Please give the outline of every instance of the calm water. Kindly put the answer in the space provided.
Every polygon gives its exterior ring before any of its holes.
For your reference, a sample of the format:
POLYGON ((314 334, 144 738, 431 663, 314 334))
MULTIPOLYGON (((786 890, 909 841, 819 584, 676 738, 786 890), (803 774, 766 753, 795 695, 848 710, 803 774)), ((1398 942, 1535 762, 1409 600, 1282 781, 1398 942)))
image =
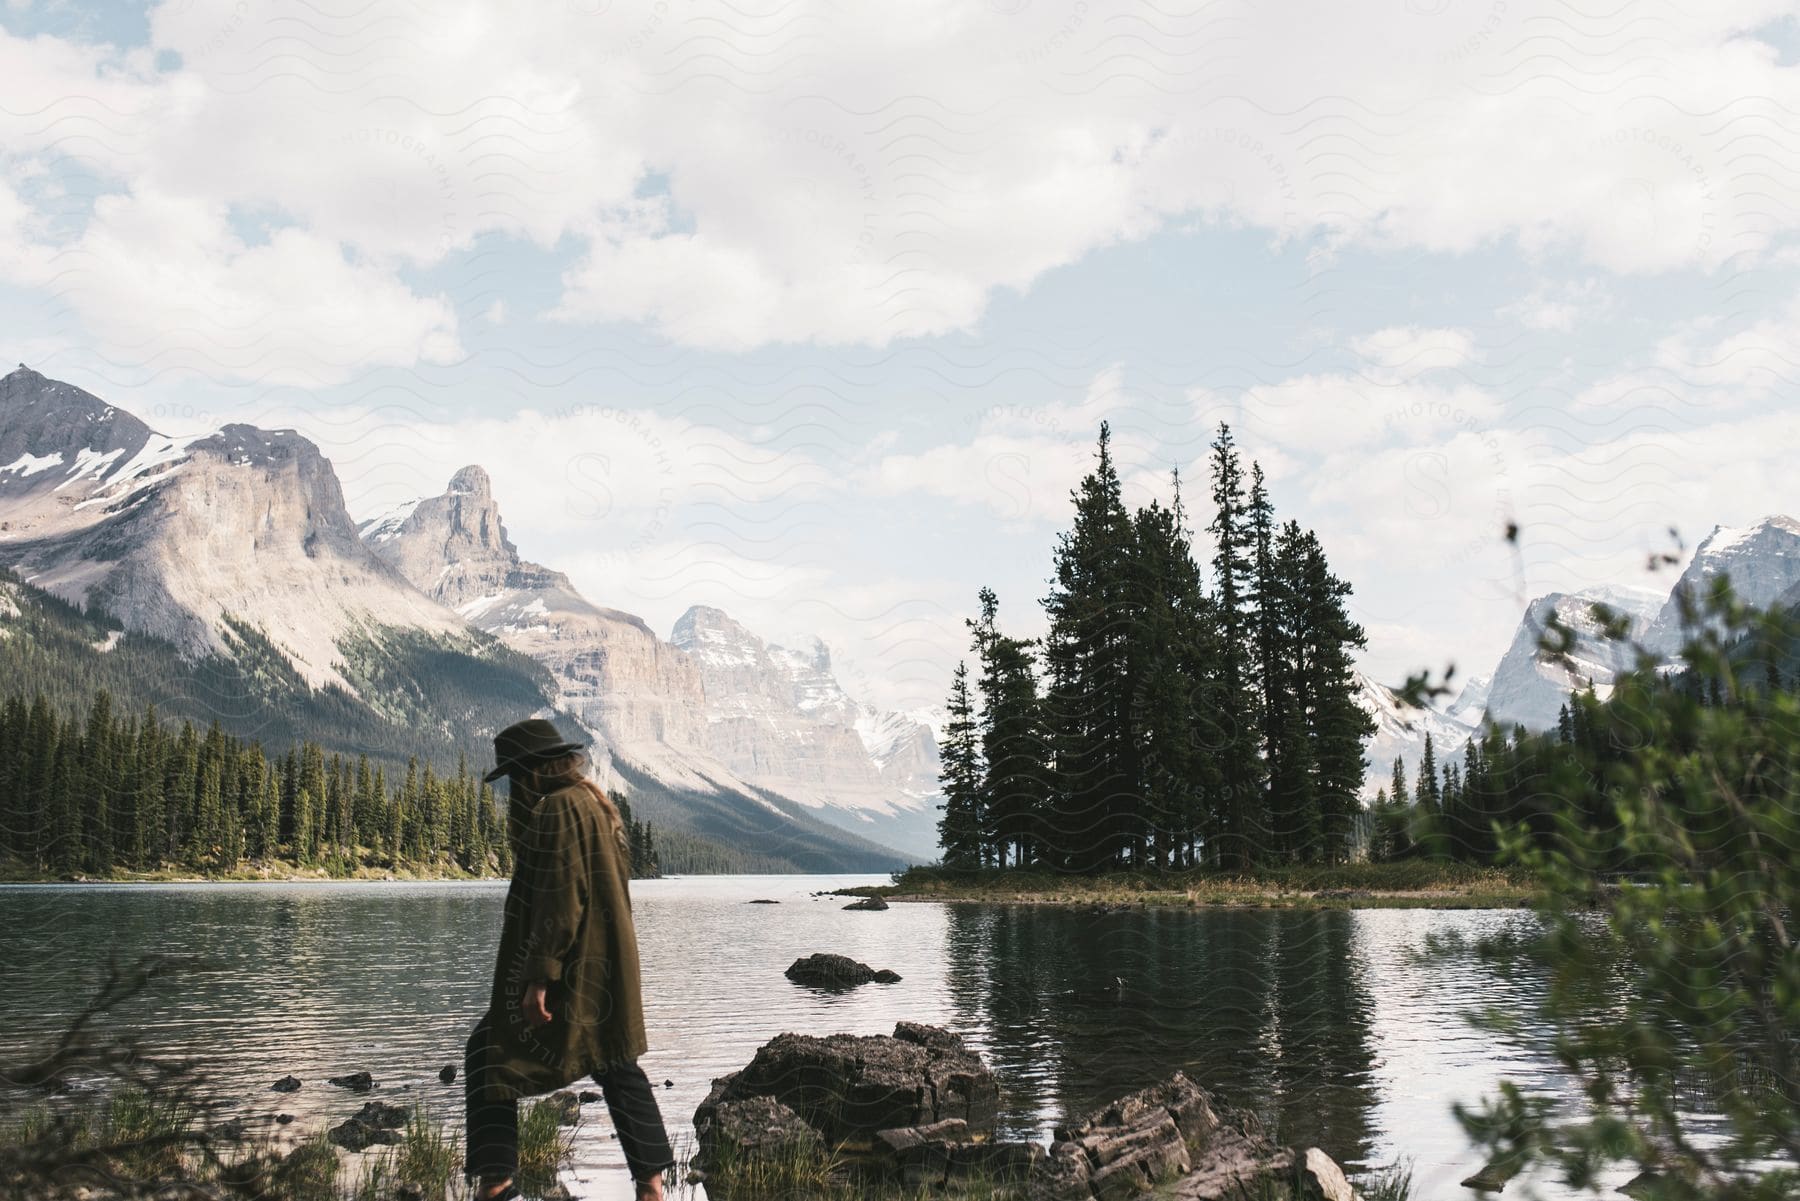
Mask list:
MULTIPOLYGON (((1480 1165, 1449 1110, 1454 1101, 1476 1102, 1503 1074, 1534 1090, 1555 1087, 1542 1048, 1473 1031, 1464 1018, 1480 1005, 1518 1008, 1534 986, 1461 959, 1422 964, 1413 957, 1430 931, 1484 932, 1529 919, 1517 912, 1097 912, 1022 906, 897 905, 884 912, 852 912, 812 892, 886 877, 694 877, 633 883, 651 1049, 641 1062, 655 1083, 672 1139, 692 1138, 691 1115, 714 1077, 743 1066, 760 1044, 781 1031, 887 1033, 902 1018, 950 1026, 988 1057, 1002 1083, 1007 1133, 1045 1139, 1060 1114, 1094 1105, 1181 1068, 1230 1102, 1258 1108, 1289 1140, 1322 1146, 1352 1170, 1412 1156, 1419 1198, 1474 1197, 1456 1182, 1480 1165), (900 973, 903 982, 830 996, 795 986, 781 975, 793 958, 833 950, 900 973)), ((321 884, 65 885, 0 887, 1 1053, 8 1059, 61 1027, 65 1012, 87 996, 106 957, 154 951, 198 953, 224 970, 136 1001, 115 1023, 137 1032, 147 1049, 200 1055, 216 1095, 243 1102, 246 1112, 338 1121, 365 1100, 324 1084, 325 1076, 368 1069, 382 1099, 422 1098, 434 1114, 461 1118, 461 1083, 440 1084, 438 1068, 455 1062, 486 1000, 505 884, 321 884), (289 1072, 306 1085, 285 1096, 267 1086, 289 1072)), ((577 1197, 630 1196, 603 1105, 592 1105, 578 1130, 578 1164, 565 1179, 577 1197)))

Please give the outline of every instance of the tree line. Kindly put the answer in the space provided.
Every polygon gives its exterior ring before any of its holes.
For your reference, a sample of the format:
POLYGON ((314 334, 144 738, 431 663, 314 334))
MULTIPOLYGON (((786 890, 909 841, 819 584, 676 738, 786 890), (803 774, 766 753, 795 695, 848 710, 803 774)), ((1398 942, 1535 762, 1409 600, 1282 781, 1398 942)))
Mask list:
POLYGON ((998 629, 996 593, 981 588, 979 617, 968 619, 976 674, 960 661, 952 678, 942 756, 941 846, 946 867, 1037 867, 1061 871, 1334 862, 1347 858, 1364 770, 1363 739, 1375 726, 1357 699, 1353 656, 1367 641, 1345 608, 1351 585, 1332 574, 1316 534, 1291 519, 1278 524, 1260 464, 1251 461, 1248 479, 1228 425, 1221 422, 1210 450, 1213 555, 1205 568, 1195 559, 1178 469, 1171 472, 1173 500, 1126 511, 1112 454, 1110 426, 1100 423, 1096 465, 1074 490, 1073 528, 1057 536, 1043 637, 1023 640, 998 629))
MULTIPOLYGON (((261 744, 225 734, 216 720, 203 732, 185 718, 177 727, 160 719, 153 704, 138 715, 118 712, 110 691, 96 691, 85 716, 58 711, 40 691, 29 704, 16 694, 0 705, 0 860, 39 873, 105 875, 120 871, 177 870, 220 875, 253 864, 319 868, 331 875, 350 875, 359 867, 456 871, 480 876, 510 874, 513 858, 502 799, 460 759, 453 775, 411 757, 397 780, 366 756, 326 755, 316 742, 301 741, 271 755, 261 744)), ((658 873, 658 855, 652 825, 635 819, 622 795, 609 793, 627 824, 634 876, 658 873)))

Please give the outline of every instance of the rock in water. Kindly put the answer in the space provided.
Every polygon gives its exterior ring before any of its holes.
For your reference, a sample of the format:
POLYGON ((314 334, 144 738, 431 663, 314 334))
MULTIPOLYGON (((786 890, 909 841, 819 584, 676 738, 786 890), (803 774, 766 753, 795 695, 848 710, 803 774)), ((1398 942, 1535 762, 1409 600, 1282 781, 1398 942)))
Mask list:
POLYGON ((758 898, 747 902, 750 904, 779 904, 781 901, 765 898, 758 898))
POLYGON ((344 1088, 357 1092, 369 1092, 373 1086, 373 1081, 371 1076, 366 1070, 351 1074, 336 1076, 328 1078, 328 1084, 344 1088))
POLYGON ((410 1113, 403 1107, 378 1101, 369 1101, 351 1119, 382 1129, 397 1129, 406 1125, 410 1113))
POLYGON ((451 1083, 455 1080, 457 1073, 457 1069, 455 1065, 451 1064, 446 1064, 440 1070, 438 1075, 441 1082, 447 1084, 451 1083))
POLYGON ((604 1099, 602 1093, 592 1090, 583 1090, 578 1097, 579 1102, 584 1105, 600 1102, 604 1099))
POLYGON ((796 960, 784 973, 787 978, 799 984, 828 989, 847 989, 873 981, 891 983, 899 981, 900 977, 886 968, 878 971, 865 964, 842 955, 827 953, 816 953, 796 960))
POLYGON ((327 1138, 332 1142, 352 1152, 362 1151, 375 1144, 398 1145, 403 1139, 399 1131, 377 1127, 361 1121, 353 1117, 328 1131, 327 1138))
POLYGON ((301 1087, 302 1083, 299 1079, 290 1074, 284 1076, 275 1082, 271 1087, 273 1091, 286 1093, 296 1091, 301 1087))
POLYGON ((881 896, 871 896, 843 906, 845 910, 876 911, 889 909, 888 903, 881 896))
POLYGON ((575 1125, 580 1119, 580 1098, 573 1091, 563 1090, 551 1094, 538 1104, 551 1106, 556 1112, 558 1125, 575 1125))
POLYGON ((713 1089, 695 1112, 695 1126, 701 1144, 700 1167, 708 1171, 711 1151, 724 1140, 714 1124, 718 1108, 725 1103, 764 1097, 778 1101, 809 1125, 823 1141, 836 1142, 848 1138, 870 1139, 881 1129, 924 1125, 950 1118, 960 1118, 972 1132, 991 1132, 998 1106, 997 1084, 984 1062, 964 1046, 959 1036, 940 1028, 900 1022, 891 1036, 781 1034, 762 1046, 744 1069, 715 1080, 713 1089))

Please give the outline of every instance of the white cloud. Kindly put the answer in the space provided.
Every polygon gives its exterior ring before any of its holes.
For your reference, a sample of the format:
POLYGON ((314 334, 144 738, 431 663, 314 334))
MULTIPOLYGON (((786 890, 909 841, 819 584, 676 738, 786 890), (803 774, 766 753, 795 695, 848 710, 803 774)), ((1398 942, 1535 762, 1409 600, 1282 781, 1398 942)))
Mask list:
POLYGON ((1516 321, 1526 329, 1542 332, 1570 333, 1580 324, 1586 324, 1605 316, 1617 306, 1616 296, 1596 277, 1590 276, 1580 280, 1559 284, 1543 283, 1516 301, 1500 307, 1495 314, 1501 318, 1516 321))
MULTIPOLYGON (((307 386, 337 383, 365 365, 451 363, 461 356, 455 316, 446 299, 417 296, 387 273, 347 258, 338 246, 305 229, 278 228, 262 244, 247 244, 231 230, 222 209, 193 200, 151 193, 100 196, 85 230, 72 242, 56 247, 21 235, 0 246, 0 261, 16 281, 46 287, 78 311, 93 334, 107 346, 128 348, 143 359, 222 377, 307 386)), ((12 202, 0 200, 0 229, 26 223, 12 202)))
POLYGON ((1468 330, 1406 326, 1386 328, 1352 340, 1351 348, 1364 359, 1372 375, 1383 380, 1405 380, 1430 371, 1460 368, 1475 360, 1474 344, 1468 330))
MULTIPOLYGON (((1538 259, 1573 257, 1622 274, 1700 268, 1762 253, 1800 228, 1800 192, 1779 174, 1748 188, 1725 186, 1748 158, 1785 162, 1795 150, 1783 114, 1800 106, 1800 73, 1750 35, 1780 8, 1763 0, 1672 8, 1618 30, 1592 30, 1548 0, 1482 5, 1307 6, 1305 17, 1240 0, 1198 22, 1159 22, 1127 36, 1085 5, 968 6, 950 1, 845 10, 805 1, 776 23, 643 0, 511 10, 479 3, 428 11, 380 1, 341 18, 302 5, 193 0, 152 9, 149 47, 126 49, 0 36, 0 73, 10 81, 0 146, 10 172, 42 160, 92 176, 103 194, 165 198, 210 212, 269 215, 304 236, 285 250, 327 265, 290 271, 341 287, 445 259, 493 233, 576 250, 555 312, 571 321, 636 321, 681 344, 737 350, 784 341, 874 345, 974 327, 997 289, 1027 289, 1048 270, 1182 221, 1261 228, 1277 242, 1323 230, 1314 257, 1355 245, 1460 253, 1510 238, 1538 259), (1571 49, 1541 54, 1546 36, 1571 49), (153 68, 167 50, 180 69, 153 68)), ((1562 329, 1575 301, 1550 297, 1523 316, 1535 328, 1562 329)), ((337 362, 347 348, 327 335, 316 359, 337 362)))

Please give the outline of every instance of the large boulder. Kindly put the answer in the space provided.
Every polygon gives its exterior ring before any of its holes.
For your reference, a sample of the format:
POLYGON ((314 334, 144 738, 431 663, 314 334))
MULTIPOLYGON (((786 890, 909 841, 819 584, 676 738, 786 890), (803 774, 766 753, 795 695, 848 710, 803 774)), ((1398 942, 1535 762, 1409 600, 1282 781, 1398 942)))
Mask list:
POLYGON ((827 1143, 849 1140, 867 1146, 878 1130, 925 1125, 952 1117, 963 1120, 971 1131, 991 1131, 998 1106, 998 1086, 984 1062, 951 1031, 901 1021, 892 1036, 780 1034, 761 1047, 744 1070, 716 1079, 712 1090, 695 1113, 696 1128, 723 1103, 761 1096, 777 1099, 812 1126, 827 1143))
POLYGON ((898 974, 886 969, 877 970, 847 956, 829 953, 815 953, 795 961, 784 973, 787 978, 797 983, 817 988, 836 990, 852 988, 870 982, 892 983, 900 981, 898 974))
POLYGON ((717 1079, 693 1117, 700 1144, 696 1163, 719 1196, 731 1196, 733 1167, 761 1157, 792 1164, 794 1153, 834 1156, 840 1172, 872 1197, 896 1189, 937 1192, 947 1197, 1005 1194, 1025 1201, 1121 1201, 1153 1190, 1179 1201, 1240 1201, 1247 1196, 1279 1201, 1361 1201, 1336 1163, 1320 1149, 1284 1147, 1268 1137, 1254 1114, 1221 1108, 1210 1094, 1182 1072, 1055 1126, 1052 1145, 993 1138, 999 1091, 986 1065, 956 1034, 938 1027, 900 1021, 891 1036, 781 1034, 763 1045, 745 1068, 717 1079))

